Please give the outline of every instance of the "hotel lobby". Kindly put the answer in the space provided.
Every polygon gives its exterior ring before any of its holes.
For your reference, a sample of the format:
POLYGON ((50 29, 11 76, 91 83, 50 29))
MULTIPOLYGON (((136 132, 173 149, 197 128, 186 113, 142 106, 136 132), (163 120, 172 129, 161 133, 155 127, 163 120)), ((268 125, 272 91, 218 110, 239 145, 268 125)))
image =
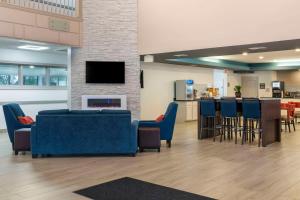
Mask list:
POLYGON ((299 199, 300 193, 300 131, 300 43, 298 7, 300 2, 292 0, 274 2, 270 0, 262 1, 256 0, 245 2, 234 0, 224 1, 184 0, 111 0, 68 0, 62 1, 0 0, 0 200, 72 199, 119 200, 158 200, 255 199, 272 200, 299 199))

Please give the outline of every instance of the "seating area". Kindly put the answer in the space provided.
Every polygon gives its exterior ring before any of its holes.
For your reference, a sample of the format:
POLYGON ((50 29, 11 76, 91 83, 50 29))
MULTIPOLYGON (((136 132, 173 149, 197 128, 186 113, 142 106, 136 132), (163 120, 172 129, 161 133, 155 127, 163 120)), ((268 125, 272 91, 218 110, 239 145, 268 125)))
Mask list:
POLYGON ((146 148, 157 148, 160 152, 160 140, 166 140, 170 148, 174 130, 177 108, 177 104, 173 102, 169 104, 163 119, 159 122, 153 121, 139 121, 131 119, 131 112, 126 110, 68 110, 68 109, 40 111, 36 117, 36 121, 29 125, 24 125, 18 120, 19 116, 25 116, 24 112, 18 104, 13 103, 4 105, 3 110, 5 114, 8 130, 9 137, 16 155, 21 151, 26 151, 31 150, 33 158, 50 155, 53 156, 104 155, 128 155, 135 156, 140 146, 141 153, 146 148), (147 132, 147 128, 151 129, 155 128, 159 131, 154 132, 147 132), (153 147, 146 144, 152 144, 153 133, 155 138, 153 147), (142 132, 142 128, 146 129, 142 132))

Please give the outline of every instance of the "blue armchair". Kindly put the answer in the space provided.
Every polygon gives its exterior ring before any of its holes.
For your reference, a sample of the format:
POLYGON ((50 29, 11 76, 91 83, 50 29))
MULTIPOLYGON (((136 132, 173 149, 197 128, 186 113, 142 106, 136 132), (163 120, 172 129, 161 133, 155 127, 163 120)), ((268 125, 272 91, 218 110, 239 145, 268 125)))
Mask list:
POLYGON ((25 116, 25 115, 21 108, 18 104, 14 103, 9 104, 3 105, 3 109, 6 122, 7 130, 11 143, 14 144, 14 131, 18 129, 25 128, 31 128, 31 125, 26 125, 22 124, 18 121, 18 117, 21 116, 25 116))
POLYGON ((170 103, 164 116, 166 116, 164 118, 161 122, 151 121, 140 121, 139 123, 139 127, 156 127, 160 128, 160 134, 161 140, 166 140, 169 147, 171 147, 171 141, 173 136, 173 132, 175 124, 177 110, 178 108, 178 104, 174 102, 173 102, 171 103, 170 103))

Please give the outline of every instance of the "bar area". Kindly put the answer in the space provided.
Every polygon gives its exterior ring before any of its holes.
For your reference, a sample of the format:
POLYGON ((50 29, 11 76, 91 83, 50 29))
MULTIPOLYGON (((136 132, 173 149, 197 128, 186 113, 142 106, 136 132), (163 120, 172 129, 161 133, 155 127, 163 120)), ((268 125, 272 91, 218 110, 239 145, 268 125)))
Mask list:
POLYGON ((233 136, 235 136, 235 144, 247 144, 245 143, 255 144, 265 147, 270 144, 281 141, 281 100, 274 98, 226 98, 222 99, 216 98, 204 98, 198 101, 198 140, 208 139, 212 139, 216 142, 226 140, 233 140, 233 136))

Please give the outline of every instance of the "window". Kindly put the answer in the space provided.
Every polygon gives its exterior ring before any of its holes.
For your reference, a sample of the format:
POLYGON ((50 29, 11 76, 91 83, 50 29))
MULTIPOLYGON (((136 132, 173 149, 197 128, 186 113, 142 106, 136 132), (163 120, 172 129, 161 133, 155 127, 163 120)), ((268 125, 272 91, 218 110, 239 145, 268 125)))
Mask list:
POLYGON ((1 64, 0 65, 0 85, 18 85, 19 83, 19 75, 18 77, 19 71, 19 67, 17 65, 1 64))
POLYGON ((35 66, 23 66, 23 85, 38 86, 46 86, 46 69, 45 67, 35 66))
POLYGON ((45 66, 31 65, 12 64, 8 64, 0 63, 0 86, 4 87, 11 85, 20 86, 47 87, 66 87, 68 83, 68 72, 66 67, 45 66))
POLYGON ((49 82, 50 80, 49 85, 52 86, 67 86, 67 69, 65 68, 61 68, 55 67, 57 68, 51 67, 49 68, 50 72, 50 77, 49 82))

